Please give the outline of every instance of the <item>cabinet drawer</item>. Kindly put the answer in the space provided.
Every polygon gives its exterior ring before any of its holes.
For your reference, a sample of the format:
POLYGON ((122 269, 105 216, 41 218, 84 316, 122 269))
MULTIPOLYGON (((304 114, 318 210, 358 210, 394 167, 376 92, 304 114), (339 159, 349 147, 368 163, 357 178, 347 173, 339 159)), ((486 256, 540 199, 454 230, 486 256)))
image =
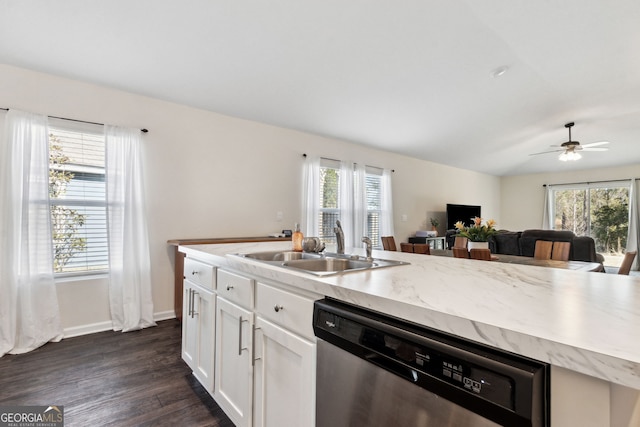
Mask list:
POLYGON ((217 281, 218 285, 217 290, 218 295, 228 300, 236 303, 246 308, 253 309, 253 280, 224 270, 218 269, 217 274, 217 281))
POLYGON ((313 308, 313 300, 269 285, 258 281, 257 286, 256 306, 258 314, 263 317, 309 339, 314 339, 314 334, 312 326, 313 308))
POLYGON ((214 266, 186 257, 184 261, 184 278, 202 286, 207 289, 214 290, 215 288, 215 281, 214 266))

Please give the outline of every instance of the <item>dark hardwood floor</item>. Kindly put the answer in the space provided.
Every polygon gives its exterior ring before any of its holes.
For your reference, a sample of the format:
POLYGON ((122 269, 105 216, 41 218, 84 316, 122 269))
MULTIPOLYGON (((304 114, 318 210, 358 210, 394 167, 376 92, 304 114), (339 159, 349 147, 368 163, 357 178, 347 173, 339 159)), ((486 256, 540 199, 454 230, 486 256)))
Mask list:
POLYGON ((221 427, 234 426, 195 378, 180 356, 181 341, 180 326, 176 319, 158 322, 157 327, 127 333, 105 332, 66 339, 58 343, 49 343, 38 349, 24 355, 6 355, 0 358, 0 406, 15 405, 64 405, 65 426, 210 426, 221 427))

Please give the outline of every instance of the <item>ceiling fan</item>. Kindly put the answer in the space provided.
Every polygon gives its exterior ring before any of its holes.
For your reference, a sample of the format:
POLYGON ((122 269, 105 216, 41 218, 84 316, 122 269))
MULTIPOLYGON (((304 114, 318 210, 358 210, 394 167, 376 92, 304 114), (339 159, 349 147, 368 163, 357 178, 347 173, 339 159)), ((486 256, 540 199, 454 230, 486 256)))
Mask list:
POLYGON ((603 141, 582 145, 577 141, 572 141, 571 136, 571 129, 575 124, 573 121, 564 125, 569 131, 569 140, 559 145, 553 145, 550 147, 558 147, 558 149, 537 153, 529 154, 531 155, 548 154, 546 153, 561 152, 558 160, 565 161, 573 161, 578 160, 582 157, 579 151, 606 151, 609 149, 605 147, 600 147, 601 145, 605 145, 609 143, 608 141, 603 141))

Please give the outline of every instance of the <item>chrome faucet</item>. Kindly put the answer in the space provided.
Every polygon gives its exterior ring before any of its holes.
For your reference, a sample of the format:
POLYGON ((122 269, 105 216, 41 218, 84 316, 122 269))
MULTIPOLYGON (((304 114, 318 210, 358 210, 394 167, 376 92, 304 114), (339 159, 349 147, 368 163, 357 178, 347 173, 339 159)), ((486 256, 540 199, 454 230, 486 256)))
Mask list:
POLYGON ((336 233, 337 247, 337 253, 340 254, 344 254, 344 234, 339 220, 337 220, 336 223, 336 227, 334 227, 334 232, 336 233))
POLYGON ((370 238, 366 236, 364 236, 361 241, 365 243, 366 253, 367 260, 372 260, 372 255, 371 257, 372 251, 372 242, 370 238))

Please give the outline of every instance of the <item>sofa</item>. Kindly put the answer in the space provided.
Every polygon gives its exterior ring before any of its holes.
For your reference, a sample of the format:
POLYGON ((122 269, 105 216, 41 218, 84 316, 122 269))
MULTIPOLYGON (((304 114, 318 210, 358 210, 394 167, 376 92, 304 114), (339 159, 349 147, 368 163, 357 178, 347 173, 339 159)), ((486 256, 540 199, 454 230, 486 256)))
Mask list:
MULTIPOLYGON (((603 257, 596 252, 594 239, 587 236, 577 236, 573 232, 565 230, 552 230, 530 229, 529 230, 519 231, 500 230, 493 236, 489 239, 489 246, 493 254, 503 254, 534 257, 536 240, 570 242, 571 246, 569 260, 592 262, 603 262, 603 257)), ((457 230, 447 230, 446 237, 448 247, 451 249, 457 230)))

